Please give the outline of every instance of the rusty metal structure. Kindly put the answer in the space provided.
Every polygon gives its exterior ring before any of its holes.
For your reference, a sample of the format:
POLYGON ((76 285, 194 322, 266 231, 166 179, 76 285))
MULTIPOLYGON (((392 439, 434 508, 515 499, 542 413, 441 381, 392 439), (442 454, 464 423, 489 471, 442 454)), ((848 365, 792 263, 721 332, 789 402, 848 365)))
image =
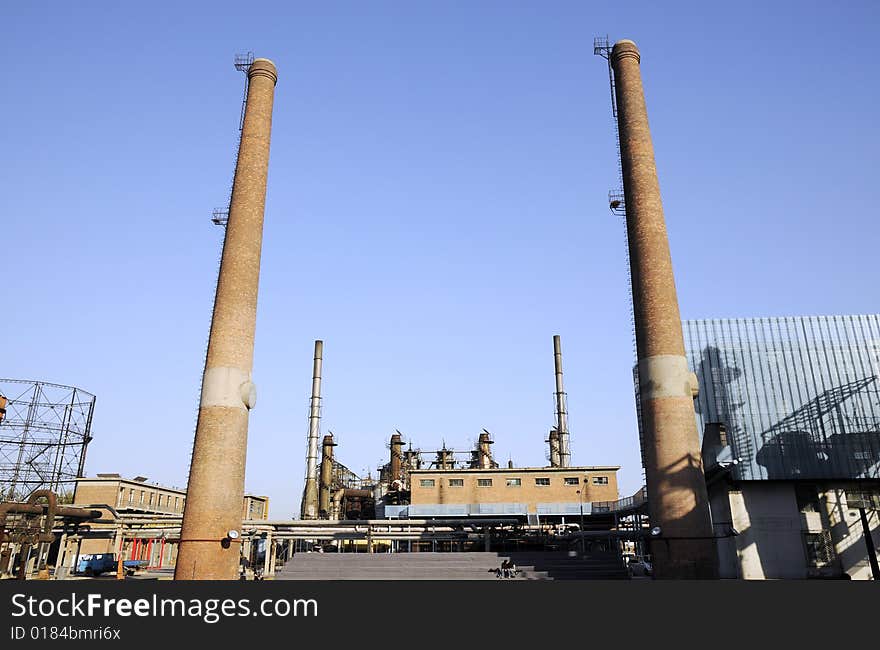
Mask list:
POLYGON ((473 454, 472 466, 482 469, 488 469, 497 468, 498 464, 492 456, 491 445, 495 443, 491 439, 490 433, 484 429, 479 435, 477 444, 473 454))
POLYGON ((188 497, 182 525, 180 551, 175 573, 175 579, 236 579, 239 567, 241 514, 240 505, 243 498, 249 410, 255 406, 256 391, 252 376, 255 325, 274 93, 277 76, 275 65, 268 59, 256 58, 247 67, 247 97, 241 131, 241 138, 217 285, 188 484, 188 497))
POLYGON ((32 550, 36 549, 33 566, 48 577, 45 564, 48 548, 56 539, 53 529, 59 520, 71 520, 77 525, 85 521, 97 519, 101 516, 101 511, 59 505, 57 495, 50 490, 40 489, 30 494, 25 502, 0 501, 0 576, 12 572, 19 581, 28 578, 32 550))
POLYGON ((640 70, 640 53, 635 43, 629 40, 620 40, 609 50, 596 45, 594 51, 607 58, 617 124, 624 200, 611 208, 623 209, 626 221, 640 394, 639 413, 643 427, 643 452, 651 521, 656 534, 651 549, 654 556, 656 576, 662 578, 717 577, 717 556, 711 523, 693 402, 697 389, 696 377, 688 370, 677 296, 640 70))
POLYGON ((76 387, 38 381, 11 379, 0 379, 0 403, 5 409, 0 420, 0 500, 22 501, 37 489, 50 490, 62 496, 62 500, 73 493, 75 479, 83 475, 87 448, 92 439, 91 427, 96 398, 93 394, 76 387))

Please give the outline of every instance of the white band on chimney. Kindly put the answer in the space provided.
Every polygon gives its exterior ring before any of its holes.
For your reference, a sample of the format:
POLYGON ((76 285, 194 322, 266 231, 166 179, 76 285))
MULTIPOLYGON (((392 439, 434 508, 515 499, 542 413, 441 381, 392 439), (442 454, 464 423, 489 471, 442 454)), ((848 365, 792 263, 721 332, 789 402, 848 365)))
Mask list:
POLYGON ((658 355, 642 359, 638 364, 639 393, 641 399, 655 399, 671 397, 687 397, 692 398, 697 395, 698 384, 696 375, 688 369, 687 360, 684 356, 672 355, 658 355))
POLYGON ((256 388, 250 377, 250 373, 234 367, 214 367, 206 369, 203 380, 200 407, 224 407, 251 410, 256 405, 256 388))

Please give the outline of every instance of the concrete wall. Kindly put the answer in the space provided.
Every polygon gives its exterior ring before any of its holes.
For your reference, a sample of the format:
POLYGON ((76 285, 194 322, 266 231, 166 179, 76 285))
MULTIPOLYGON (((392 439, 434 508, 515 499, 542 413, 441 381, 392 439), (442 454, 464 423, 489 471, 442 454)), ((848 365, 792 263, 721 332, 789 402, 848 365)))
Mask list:
MULTIPOLYGON (((852 579, 867 580, 872 578, 859 510, 848 506, 846 499, 847 482, 815 485, 820 509, 800 511, 797 500, 795 482, 742 481, 734 485, 722 482, 711 484, 709 488, 713 525, 717 536, 727 535, 730 525, 740 533, 734 537, 721 537, 718 542, 720 576, 725 578, 766 579, 835 578, 847 573, 852 579), (830 532, 835 557, 818 567, 811 564, 806 551, 805 534, 830 532)), ((880 548, 880 512, 867 511, 869 526, 876 548, 880 548)))
MULTIPOLYGON (((847 504, 845 485, 827 486, 820 498, 824 510, 841 571, 858 580, 870 580, 872 577, 859 510, 847 504)), ((875 549, 880 549, 880 512, 868 510, 867 514, 869 531, 874 542, 875 549)))
POLYGON ((413 505, 435 504, 516 503, 527 503, 529 512, 536 512, 536 503, 557 503, 562 502, 577 503, 583 498, 584 503, 599 501, 614 501, 619 498, 616 474, 618 467, 569 467, 565 468, 528 468, 477 470, 416 470, 411 472, 411 501, 413 505), (492 479, 492 485, 486 487, 478 485, 478 479, 492 479), (565 477, 578 479, 577 485, 565 485, 565 477), (536 485, 536 478, 549 479, 549 485, 536 485), (520 486, 508 486, 508 479, 519 479, 520 486), (607 484, 600 484, 593 481, 602 477, 607 478, 607 484), (435 481, 433 486, 422 486, 422 480, 435 481), (450 480, 462 481, 460 488, 450 484, 450 480), (584 491, 580 496, 578 490, 584 491))
POLYGON ((738 490, 732 490, 729 494, 730 509, 733 527, 740 533, 734 538, 739 560, 740 577, 747 579, 794 579, 806 577, 806 561, 802 533, 802 516, 798 509, 793 483, 754 482, 741 484, 738 490))
POLYGON ((708 487, 708 493, 714 534, 717 538, 717 547, 719 562, 719 577, 726 579, 740 578, 739 559, 736 538, 728 536, 733 524, 728 486, 725 482, 719 482, 708 487))

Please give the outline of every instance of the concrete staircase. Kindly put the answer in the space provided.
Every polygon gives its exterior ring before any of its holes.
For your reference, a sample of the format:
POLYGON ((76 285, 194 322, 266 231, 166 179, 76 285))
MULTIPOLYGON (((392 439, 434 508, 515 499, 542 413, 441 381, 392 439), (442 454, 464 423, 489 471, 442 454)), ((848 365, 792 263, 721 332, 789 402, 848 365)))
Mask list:
POLYGON ((504 554, 479 552, 439 553, 420 553, 370 554, 360 553, 298 553, 276 572, 276 580, 496 580, 495 571, 505 559, 512 559, 518 568, 517 580, 559 580, 626 579, 628 573, 614 554, 593 554, 583 557, 571 557, 565 552, 517 552, 504 554))
POLYGON ((599 580, 628 579, 629 575, 621 560, 613 553, 596 552, 581 556, 572 557, 565 552, 514 552, 504 556, 513 560, 520 572, 521 578, 535 580, 599 580))

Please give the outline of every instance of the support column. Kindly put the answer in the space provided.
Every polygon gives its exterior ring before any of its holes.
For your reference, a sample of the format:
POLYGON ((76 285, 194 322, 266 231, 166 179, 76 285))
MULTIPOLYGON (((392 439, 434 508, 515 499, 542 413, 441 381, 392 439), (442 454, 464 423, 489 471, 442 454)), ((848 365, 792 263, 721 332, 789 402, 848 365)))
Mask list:
POLYGON ((267 534, 265 542, 264 574, 265 579, 266 578, 274 577, 275 573, 275 556, 276 550, 272 532, 270 530, 267 534))
POLYGON ((695 375, 687 369, 680 314, 641 77, 639 50, 632 41, 622 40, 615 44, 611 54, 617 102, 620 149, 622 164, 638 360, 638 369, 644 457, 651 523, 661 528, 660 538, 651 545, 656 576, 662 578, 717 577, 717 557, 711 524, 693 403, 697 388, 695 375))
POLYGON ((239 558, 238 540, 230 540, 226 534, 231 530, 240 533, 246 457, 248 412, 256 403, 255 387, 251 380, 259 273, 273 103, 277 74, 274 64, 266 59, 255 59, 248 71, 247 100, 215 300, 181 534, 175 579, 232 580, 237 577, 239 558))
POLYGON ((66 568, 64 564, 65 558, 67 554, 67 545, 68 535, 66 529, 62 533, 59 541, 58 552, 55 562, 55 565, 53 579, 66 579, 67 577, 66 568))
POLYGON ((73 563, 72 565, 71 574, 75 574, 79 563, 81 552, 81 548, 83 540, 81 534, 76 541, 76 550, 73 563))

